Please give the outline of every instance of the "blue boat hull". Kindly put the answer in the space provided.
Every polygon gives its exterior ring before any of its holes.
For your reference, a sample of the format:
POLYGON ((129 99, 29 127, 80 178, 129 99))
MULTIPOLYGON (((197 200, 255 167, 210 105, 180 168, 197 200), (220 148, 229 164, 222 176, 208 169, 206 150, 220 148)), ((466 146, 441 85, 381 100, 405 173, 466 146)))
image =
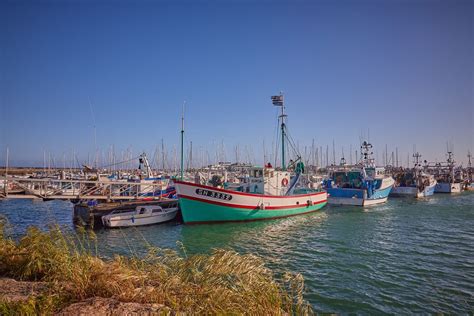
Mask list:
POLYGON ((374 190, 373 194, 368 198, 367 190, 363 189, 339 188, 327 188, 328 196, 328 203, 331 204, 348 205, 365 206, 383 203, 387 201, 388 197, 393 186, 393 184, 386 187, 378 190, 374 190))

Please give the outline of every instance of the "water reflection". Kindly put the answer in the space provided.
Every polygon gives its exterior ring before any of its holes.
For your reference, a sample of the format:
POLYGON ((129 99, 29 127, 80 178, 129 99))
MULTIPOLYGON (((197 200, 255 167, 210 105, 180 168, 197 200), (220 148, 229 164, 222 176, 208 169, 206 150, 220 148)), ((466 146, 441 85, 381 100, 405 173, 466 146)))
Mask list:
POLYGON ((176 242, 179 238, 182 224, 174 222, 170 222, 162 224, 147 226, 109 229, 103 229, 96 231, 99 243, 99 249, 105 254, 117 253, 126 255, 131 253, 135 255, 142 255, 146 253, 150 247, 167 248, 176 249, 176 242))
POLYGON ((299 216, 273 220, 237 223, 212 224, 200 225, 183 225, 181 229, 181 240, 186 247, 192 252, 206 252, 213 248, 235 248, 241 251, 257 252, 268 250, 280 253, 284 251, 280 244, 282 240, 293 239, 293 235, 304 230, 307 225, 317 225, 326 218, 326 214, 322 212, 299 216))

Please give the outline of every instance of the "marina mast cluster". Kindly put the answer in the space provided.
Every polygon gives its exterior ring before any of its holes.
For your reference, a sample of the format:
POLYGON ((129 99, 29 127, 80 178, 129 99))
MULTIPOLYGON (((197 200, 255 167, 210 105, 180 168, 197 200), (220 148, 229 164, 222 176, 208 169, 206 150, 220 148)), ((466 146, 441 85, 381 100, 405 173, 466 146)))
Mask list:
POLYGON ((318 211, 327 204, 365 207, 386 202, 390 198, 400 196, 425 198, 437 193, 460 193, 465 190, 474 190, 472 175, 471 155, 468 151, 468 164, 466 168, 456 165, 453 152, 448 149, 446 163, 431 163, 426 160, 422 161, 422 153, 413 152, 413 168, 389 164, 386 151, 384 166, 377 166, 373 154, 373 146, 367 139, 360 143, 360 159, 354 164, 348 164, 343 154, 339 164, 333 163, 324 167, 311 165, 306 166, 303 157, 289 134, 286 119, 284 94, 271 96, 272 104, 282 109, 278 119, 281 141, 281 166, 274 166, 269 162, 259 167, 248 163, 220 163, 196 169, 184 168, 184 103, 181 121, 180 166, 179 173, 163 170, 153 170, 145 152, 135 158, 139 162, 136 170, 116 169, 118 163, 114 163, 113 168, 101 168, 84 165, 80 168, 71 169, 59 168, 46 171, 13 169, 8 169, 8 154, 3 176, 0 180, 0 198, 25 198, 49 200, 54 199, 69 200, 74 203, 74 219, 82 224, 101 225, 108 227, 138 226, 158 223, 171 220, 178 216, 184 223, 198 223, 259 220, 293 216, 318 211), (293 152, 293 157, 286 157, 286 152, 293 152))

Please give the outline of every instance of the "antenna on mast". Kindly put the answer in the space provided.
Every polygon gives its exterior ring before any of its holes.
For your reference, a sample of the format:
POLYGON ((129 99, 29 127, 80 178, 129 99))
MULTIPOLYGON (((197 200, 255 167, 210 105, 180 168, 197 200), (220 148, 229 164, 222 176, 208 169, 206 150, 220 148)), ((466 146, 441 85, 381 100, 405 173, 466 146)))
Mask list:
POLYGON ((413 163, 414 161, 414 167, 416 168, 421 166, 420 162, 420 158, 423 156, 417 152, 413 154, 413 159, 414 157, 413 163))
POLYGON ((373 167, 375 166, 375 162, 373 158, 372 157, 373 153, 372 149, 373 145, 366 141, 364 141, 361 146, 360 148, 361 152, 362 165, 366 167, 373 167))

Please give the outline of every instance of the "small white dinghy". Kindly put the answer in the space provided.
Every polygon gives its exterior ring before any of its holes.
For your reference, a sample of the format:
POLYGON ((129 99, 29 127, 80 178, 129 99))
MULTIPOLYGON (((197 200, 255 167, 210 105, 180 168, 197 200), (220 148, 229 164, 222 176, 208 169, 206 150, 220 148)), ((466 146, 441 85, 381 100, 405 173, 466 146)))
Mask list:
POLYGON ((145 205, 141 206, 137 206, 134 211, 124 212, 120 212, 114 213, 115 211, 107 215, 102 216, 102 222, 105 227, 113 228, 116 227, 124 227, 148 225, 160 223, 172 220, 176 217, 178 210, 178 206, 174 207, 164 208, 160 206, 156 205, 145 205))

